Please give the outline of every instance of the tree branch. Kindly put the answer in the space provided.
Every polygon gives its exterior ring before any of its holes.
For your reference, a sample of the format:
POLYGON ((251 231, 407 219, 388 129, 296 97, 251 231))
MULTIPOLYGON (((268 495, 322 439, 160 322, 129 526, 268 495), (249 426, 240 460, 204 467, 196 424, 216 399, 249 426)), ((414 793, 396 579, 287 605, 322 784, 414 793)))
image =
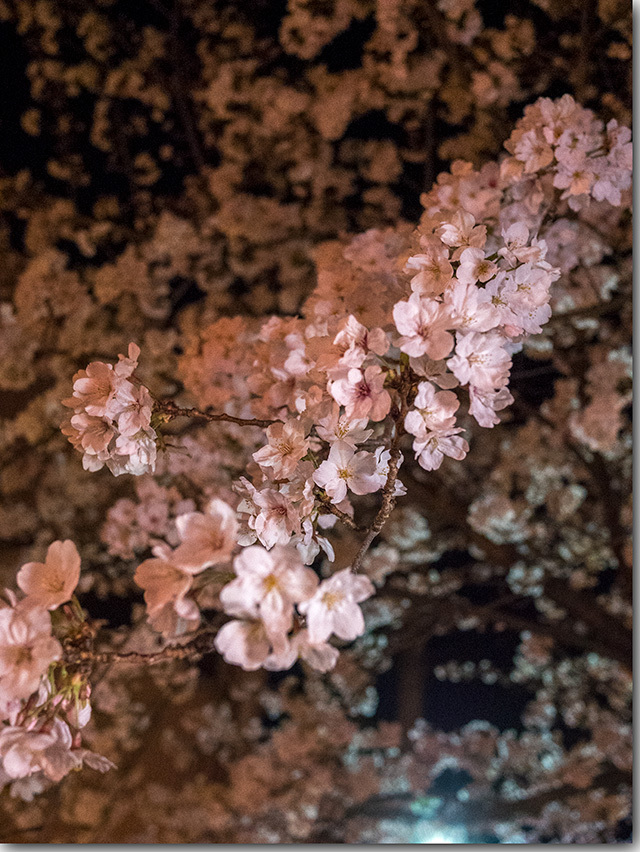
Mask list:
POLYGON ((279 421, 253 418, 240 418, 224 413, 218 413, 216 414, 194 408, 186 408, 178 406, 171 400, 160 401, 156 400, 155 405, 155 409, 166 416, 167 420, 171 420, 183 416, 188 418, 205 420, 208 422, 227 422, 242 426, 253 426, 265 428, 279 421))

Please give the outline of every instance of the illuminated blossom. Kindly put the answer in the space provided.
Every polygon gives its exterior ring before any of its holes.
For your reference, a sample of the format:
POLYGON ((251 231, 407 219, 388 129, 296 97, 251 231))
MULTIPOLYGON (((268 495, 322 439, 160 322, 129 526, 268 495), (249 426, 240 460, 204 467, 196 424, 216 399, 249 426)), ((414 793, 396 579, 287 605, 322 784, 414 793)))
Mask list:
POLYGON ((302 613, 306 614, 309 640, 313 644, 323 643, 333 634, 346 641, 351 641, 364 633, 365 626, 362 612, 358 604, 370 597, 374 592, 373 584, 367 577, 355 574, 348 569, 344 569, 321 583, 314 595, 311 599, 302 603, 298 607, 302 613))
POLYGON ((262 448, 253 454, 254 459, 262 468, 271 468, 275 479, 284 479, 290 477, 294 472, 298 462, 307 454, 309 442, 305 437, 305 431, 303 426, 299 421, 290 420, 285 423, 275 423, 267 428, 268 445, 262 448))
POLYGON ((340 503, 347 495, 347 489, 359 495, 375 492, 380 486, 374 475, 376 471, 375 459, 371 454, 364 451, 356 453, 353 447, 345 442, 337 441, 331 447, 328 458, 318 468, 313 475, 313 479, 316 484, 323 488, 333 503, 340 503))
POLYGON ((342 329, 336 336, 334 340, 334 345, 338 346, 342 352, 340 363, 350 367, 360 367, 370 352, 379 355, 385 355, 390 345, 386 334, 381 328, 375 328, 370 331, 351 314, 347 319, 342 329))
POLYGON ((320 438, 331 443, 341 441, 354 447, 358 444, 365 441, 373 434, 373 430, 366 428, 369 418, 355 419, 350 419, 345 414, 339 415, 339 408, 336 404, 332 410, 332 414, 319 420, 316 426, 316 431, 320 438))
POLYGON ((385 374, 378 365, 373 365, 366 368, 364 372, 354 367, 348 371, 347 378, 333 381, 330 386, 330 393, 337 402, 345 406, 347 418, 358 419, 368 418, 374 421, 380 421, 384 419, 390 410, 391 400, 389 393, 384 388, 385 374))
POLYGON ((83 467, 93 472, 106 465, 116 477, 126 472, 137 476, 154 470, 157 455, 155 430, 150 426, 153 402, 149 391, 137 381, 130 381, 137 366, 140 349, 132 342, 127 359, 121 355, 116 366, 94 361, 74 376, 74 395, 62 403, 75 410, 70 420, 63 424, 62 430, 74 447, 83 453, 83 467))
POLYGON ((137 567, 134 577, 135 582, 144 590, 144 597, 150 619, 157 619, 167 607, 173 609, 178 616, 187 620, 199 619, 199 613, 195 602, 186 597, 193 582, 193 576, 175 562, 175 556, 168 547, 159 545, 153 548, 154 557, 144 561, 137 567))
POLYGON ((27 596, 30 601, 51 611, 70 599, 77 585, 80 575, 80 557, 74 543, 70 540, 53 542, 48 548, 45 563, 31 562, 22 566, 17 576, 17 584, 27 596))
POLYGON ((175 523, 182 543, 175 549, 172 560, 185 571, 195 574, 212 565, 228 562, 235 546, 238 525, 235 511, 222 500, 215 498, 208 503, 205 513, 193 512, 178 516, 175 523))
POLYGON ((413 448, 419 464, 426 470, 430 471, 439 468, 446 455, 459 461, 464 458, 469 449, 468 442, 459 436, 461 429, 452 429, 444 432, 429 432, 414 441, 413 448))
POLYGON ((447 329, 450 325, 450 318, 447 310, 439 301, 423 298, 416 292, 406 302, 402 301, 394 305, 393 316, 397 330, 402 336, 398 342, 401 350, 414 357, 425 355, 434 360, 438 360, 448 355, 453 345, 453 337, 447 329))
POLYGON ((465 334, 458 334, 454 356, 449 361, 449 367, 461 384, 469 383, 482 390, 492 390, 506 385, 511 365, 511 357, 504 348, 505 339, 499 332, 491 331, 486 333, 472 332, 465 334))
POLYGON ((13 606, 7 606, 0 609, 0 696, 14 698, 26 698, 38 689, 41 677, 47 672, 49 665, 61 656, 61 646, 51 633, 51 618, 47 610, 25 598, 13 606))
POLYGON ((408 412, 405 418, 405 427, 409 433, 418 436, 423 436, 430 431, 445 431, 453 427, 455 423, 455 413, 460 404, 456 395, 450 391, 437 391, 430 382, 421 382, 414 403, 414 409, 408 412))
POLYGON ((234 560, 234 567, 237 577, 221 590, 220 599, 226 612, 231 615, 260 618, 271 641, 276 643, 291 629, 294 604, 307 599, 314 593, 318 581, 314 572, 303 565, 296 551, 290 548, 276 547, 269 551, 259 546, 252 546, 243 550, 234 560))
POLYGON ((247 671, 252 671, 261 668, 271 651, 271 645, 262 621, 242 621, 233 619, 220 628, 214 640, 215 647, 227 663, 240 666, 247 671))

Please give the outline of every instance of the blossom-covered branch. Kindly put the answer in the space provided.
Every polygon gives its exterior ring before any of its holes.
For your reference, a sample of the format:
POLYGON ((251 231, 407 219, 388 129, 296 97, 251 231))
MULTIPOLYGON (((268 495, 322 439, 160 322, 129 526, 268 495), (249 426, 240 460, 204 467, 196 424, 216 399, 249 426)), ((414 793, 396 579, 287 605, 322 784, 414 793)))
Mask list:
MULTIPOLYGON (((146 517, 147 534, 138 548, 117 541, 120 552, 148 551, 132 578, 143 591, 149 626, 166 637, 192 637, 153 653, 94 651, 89 640, 92 629, 72 596, 80 578, 80 558, 72 541, 52 543, 44 563, 27 563, 17 574, 22 600, 12 593, 0 613, 0 754, 8 780, 36 777, 57 780, 84 761, 103 769, 108 763, 81 748, 81 730, 89 717, 90 671, 93 664, 187 659, 216 650, 228 662, 248 670, 288 670, 299 660, 321 673, 333 670, 341 654, 334 641, 352 642, 365 633, 364 603, 377 591, 367 569, 370 548, 406 490, 399 477, 409 453, 427 478, 448 459, 463 462, 476 426, 492 429, 513 400, 510 386, 513 357, 549 321, 553 288, 560 279, 558 224, 566 213, 587 216, 593 204, 621 207, 629 202, 631 133, 612 120, 606 126, 567 95, 555 102, 545 98, 528 108, 505 145, 509 155, 478 170, 458 160, 421 199, 424 211, 417 229, 369 230, 344 247, 329 246, 318 255, 318 283, 296 317, 275 316, 252 328, 224 317, 207 329, 207 345, 190 349, 181 359, 179 401, 192 393, 204 408, 185 406, 173 399, 158 401, 139 377, 141 349, 133 343, 116 364, 94 361, 73 376, 73 395, 63 403, 74 412, 61 429, 81 455, 85 470, 137 475, 161 472, 167 482, 180 473, 180 453, 166 446, 162 428, 181 416, 221 425, 215 440, 231 447, 226 455, 196 456, 205 476, 189 496, 177 491, 162 502, 161 520, 146 517), (331 532, 339 519, 352 533, 364 533, 355 556, 342 559, 347 567, 331 572, 342 537, 331 532), (212 630, 208 609, 230 617, 218 630, 212 630), (210 399, 219 399, 222 411, 212 413, 210 399)), ((109 534, 134 526, 135 506, 121 504, 109 534)), ((477 506, 472 521, 481 527, 483 506, 477 506)), ((184 452, 201 451, 184 436, 184 452)), ((584 434, 589 424, 573 422, 575 433, 584 434)))

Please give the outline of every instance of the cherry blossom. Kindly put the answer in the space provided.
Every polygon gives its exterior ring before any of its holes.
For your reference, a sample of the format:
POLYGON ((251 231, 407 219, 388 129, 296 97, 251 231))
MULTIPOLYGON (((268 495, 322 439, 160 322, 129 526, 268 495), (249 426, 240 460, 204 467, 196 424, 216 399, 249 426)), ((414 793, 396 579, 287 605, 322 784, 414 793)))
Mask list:
POLYGON ((405 266, 405 272, 418 272, 411 278, 411 287, 414 293, 425 295, 438 295, 443 291, 453 275, 453 268, 449 260, 449 253, 447 247, 438 240, 426 239, 420 240, 424 252, 410 257, 405 266))
POLYGON ((215 648, 223 657, 225 661, 233 665, 237 665, 248 671, 253 671, 262 667, 271 650, 271 645, 262 621, 243 621, 234 619, 228 622, 220 628, 215 639, 215 648))
POLYGON ((277 544, 286 544, 294 534, 298 533, 300 529, 300 512, 290 497, 283 493, 269 488, 259 490, 254 490, 252 497, 252 502, 258 509, 258 514, 249 518, 249 524, 265 547, 270 548, 277 544))
MULTIPOLYGON (((374 479, 378 484, 378 488, 381 489, 386 485, 389 474, 389 464, 391 457, 391 450, 383 447, 378 447, 375 451, 374 455, 376 467, 374 479)), ((394 483, 392 492, 393 496, 402 496, 406 495, 406 487, 397 477, 394 483)), ((404 455, 400 452, 397 461, 397 469, 399 470, 404 460, 404 455)))
POLYGON ((51 663, 60 657, 62 650, 59 642, 51 634, 51 618, 47 610, 27 598, 13 605, 0 608, 0 696, 12 698, 26 698, 38 689, 41 677, 46 673, 51 663))
POLYGON ((419 464, 427 471, 438 469, 446 456, 459 460, 463 459, 469 450, 468 442, 458 435, 463 429, 457 428, 442 432, 429 432, 414 441, 413 447, 419 464))
POLYGON ((398 342, 400 349, 413 357, 425 355, 434 360, 440 360, 449 354, 453 346, 453 337, 447 329, 450 325, 450 318, 447 310, 439 301, 423 298, 416 292, 407 301, 398 302, 393 308, 393 317, 397 330, 402 336, 398 342))
POLYGON ((493 390, 506 385, 511 365, 511 359, 504 347, 505 339, 498 331, 490 331, 486 333, 472 332, 457 335, 455 354, 449 361, 450 368, 458 380, 463 384, 469 383, 482 390, 493 390))
POLYGON ((483 248, 486 242, 487 229, 485 225, 477 224, 473 215, 465 210, 457 210, 453 215, 450 222, 444 222, 435 232, 440 239, 445 245, 456 248, 452 256, 452 261, 458 261, 465 247, 483 248))
MULTIPOLYGON (((30 223, 26 240, 52 242, 41 264, 10 264, 24 283, 15 309, 0 310, 2 328, 48 346, 26 308, 42 280, 56 286, 47 308, 64 318, 65 345, 51 376, 67 381, 94 325, 105 349, 120 339, 126 322, 144 340, 149 383, 176 402, 157 403, 136 374, 141 350, 131 344, 115 364, 93 361, 75 375, 64 432, 87 469, 139 476, 134 490, 119 482, 101 537, 110 554, 125 560, 152 553, 136 567, 134 579, 143 591, 149 625, 169 639, 196 632, 149 654, 129 649, 150 631, 135 633, 125 652, 104 651, 95 626, 74 600, 81 558, 70 539, 50 545, 45 562, 24 564, 16 580, 27 598, 0 609, 0 784, 23 782, 25 796, 86 763, 101 768, 104 759, 80 748, 80 731, 90 719, 92 661, 187 658, 211 651, 246 670, 287 671, 299 659, 319 672, 332 672, 341 653, 328 642, 332 636, 350 642, 366 631, 361 604, 380 586, 377 605, 370 606, 372 634, 357 650, 372 671, 383 671, 395 649, 381 630, 398 630, 410 614, 428 613, 428 630, 504 625, 510 613, 487 606, 475 621, 473 606, 457 608, 469 575, 527 597, 549 631, 572 622, 548 590, 554 581, 577 592, 596 587, 596 571, 616 566, 613 593, 602 592, 592 621, 629 616, 617 582, 625 570, 626 543, 591 512, 590 467, 558 456, 568 434, 592 459, 617 465, 611 488, 620 491, 626 435, 619 435, 628 402, 626 353, 603 362, 614 345, 623 347, 617 325, 605 314, 600 328, 599 299, 608 298, 625 278, 624 262, 610 258, 614 237, 622 242, 630 186, 630 135, 614 121, 606 126, 569 97, 529 106, 507 143, 508 157, 479 168, 458 159, 420 200, 425 209, 416 229, 409 223, 371 229, 345 245, 343 239, 316 246, 317 282, 307 299, 261 284, 252 294, 251 317, 226 318, 233 304, 225 286, 273 263, 268 280, 307 280, 265 230, 256 244, 250 232, 277 219, 284 234, 297 229, 295 203, 282 221, 282 204, 266 195, 254 210, 243 182, 242 153, 233 171, 233 200, 218 197, 216 182, 229 180, 224 164, 211 181, 213 202, 191 181, 189 206, 200 211, 206 239, 184 240, 177 218, 162 241, 146 238, 144 216, 136 224, 141 275, 160 283, 192 278, 204 294, 202 309, 189 307, 175 324, 168 311, 138 316, 139 301, 107 302, 104 270, 67 268, 59 232, 47 207, 42 222, 30 223), (505 433, 476 439, 514 399, 509 384, 513 354, 553 357, 559 375, 539 421, 520 426, 520 409, 505 433), (407 493, 396 472, 424 489, 428 513, 441 495, 455 522, 430 526, 417 506, 394 504, 407 493), (461 462, 470 450, 457 421, 461 406, 475 449, 466 466, 447 464, 446 475, 428 476, 404 459, 410 444, 423 472, 436 470, 448 459, 461 462), (517 564, 505 566, 464 531, 517 551, 517 564), (224 256, 224 275, 215 257, 218 247, 201 253, 218 231, 244 247, 224 256), (572 374, 575 342, 590 341, 591 371, 572 374), (448 568, 446 555, 463 548, 474 558, 461 574, 448 568), (338 565, 352 565, 323 580, 338 544, 338 565), (163 430, 172 410, 193 419, 163 430), (278 290, 278 316, 259 316, 278 290), (110 305, 108 316, 91 315, 93 300, 110 305), (537 340, 554 307, 560 322, 537 340), (558 517, 551 544, 542 518, 558 517), (222 586, 232 559, 235 578, 222 586), (61 312, 69 290, 73 312, 61 312), (383 491, 375 501, 354 498, 383 491)), ((308 746, 319 732, 303 696, 323 696, 322 711, 347 704, 362 716, 360 661, 348 652, 328 679, 306 677, 301 695, 253 686, 262 679, 238 678, 237 704, 247 701, 259 711, 248 725, 242 709, 243 735, 252 737, 282 796, 295 795, 291 772, 313 768, 308 746), (278 730, 267 735, 258 716, 277 700, 278 730)), ((456 735, 454 766, 474 767, 484 753, 511 753, 514 765, 553 763, 562 749, 539 720, 546 712, 560 712, 569 728, 601 709, 569 698, 539 670, 532 650, 515 674, 536 696, 533 736, 472 730, 456 735)), ((98 500, 78 465, 63 495, 51 494, 57 480, 46 470, 41 517, 47 523, 39 533, 15 484, 21 478, 9 468, 6 486, 17 506, 6 513, 27 534, 48 542, 90 503, 91 522, 107 503, 98 500)), ((501 116, 508 102, 511 70, 505 57, 531 55, 517 18, 508 24, 517 34, 489 33, 469 92, 494 101, 501 116)), ((410 92, 413 78, 426 79, 412 50, 387 51, 387 42, 372 39, 366 58, 383 75, 374 89, 410 92)), ((437 766, 443 740, 417 729, 407 733, 415 754, 402 753, 401 774, 425 790, 443 766, 437 766)), ((439 2, 447 41, 464 45, 473 12, 467 0, 439 2)), ((596 780, 580 742, 547 788, 569 783, 589 788, 596 780)), ((7 431, 34 444, 43 429, 28 405, 12 419, 7 431)), ((293 199, 315 193, 327 164, 299 167, 293 199)), ((576 644, 571 666, 597 667, 579 645, 592 628, 590 618, 565 634, 576 644)), ((118 570, 88 570, 97 593, 128 586, 118 570)), ((234 114, 252 115, 235 69, 233 91, 243 101, 243 110, 219 100, 235 140, 234 114)), ((505 801, 527 800, 518 769, 505 780, 505 801)), ((372 97, 361 79, 354 105, 338 111, 347 123, 372 97)), ((597 687, 624 705, 615 667, 597 687)), ((367 148, 368 169, 385 171, 389 148, 367 148)), ((367 191, 372 216, 387 217, 385 195, 367 191)), ((334 90, 333 73, 314 78, 318 92, 330 85, 330 106, 342 99, 334 90)), ((348 169, 330 188, 337 198, 350 198, 348 169)), ((335 109, 320 109, 313 115, 331 137, 335 109)), ((265 103, 296 103, 288 94, 260 90, 265 103)), ((605 722, 593 738, 605 754, 612 735, 605 722)), ((396 15, 382 9, 392 47, 396 15)), ((245 760, 238 742, 219 750, 245 760)), ((272 107, 263 115, 266 127, 279 117, 272 107)), ((441 157, 457 155, 445 138, 441 157)), ((482 139, 472 158, 485 158, 482 139)), ((159 668, 157 684, 170 682, 159 668)))
POLYGON ((49 780, 59 781, 71 770, 81 765, 81 761, 77 759, 71 750, 72 736, 68 726, 61 719, 55 719, 50 730, 26 730, 21 727, 5 727, 0 732, 0 755, 4 770, 11 779, 24 778, 41 770, 49 780))
POLYGON ((350 367, 360 368, 370 351, 380 356, 385 354, 389 347, 389 341, 385 332, 380 328, 375 328, 370 331, 357 320, 355 316, 350 315, 344 323, 343 327, 334 340, 334 345, 338 346, 342 352, 340 363, 350 367))
POLYGON ((338 406, 334 404, 331 414, 318 420, 316 431, 320 438, 330 443, 341 441, 354 447, 368 439, 373 433, 373 429, 366 429, 368 418, 354 419, 347 418, 346 414, 340 415, 338 406))
POLYGON ((254 459, 262 468, 271 468, 276 479, 285 479, 290 477, 295 470, 298 462, 306 455, 310 443, 305 437, 305 431, 303 426, 299 421, 290 420, 285 423, 276 423, 268 427, 266 432, 269 444, 253 454, 254 459))
POLYGON ((339 651, 333 646, 326 642, 312 642, 310 638, 308 630, 304 629, 296 634, 291 643, 298 656, 316 670, 324 673, 334 668, 339 657, 339 651))
POLYGON ((157 455, 155 430, 151 426, 152 398, 148 390, 137 381, 130 381, 137 366, 140 349, 136 344, 130 344, 128 357, 119 356, 119 362, 114 366, 100 362, 93 362, 74 376, 74 395, 62 403, 75 411, 62 427, 62 431, 76 448, 83 453, 83 467, 96 472, 106 464, 115 476, 127 473, 138 475, 154 470, 157 455))
POLYGON ((355 574, 348 569, 343 569, 321 583, 311 599, 300 604, 298 608, 307 618, 308 635, 310 642, 316 645, 324 642, 333 634, 346 641, 351 641, 363 633, 365 628, 364 619, 359 604, 374 594, 374 586, 367 577, 355 574))
POLYGON ((221 564, 229 561, 236 542, 238 524, 235 511, 222 500, 215 498, 208 503, 205 513, 193 512, 176 517, 176 526, 182 543, 174 551, 172 559, 182 570, 195 574, 212 565, 221 564))
POLYGON ((384 388, 385 374, 379 366, 371 365, 363 371, 356 368, 349 369, 347 378, 333 381, 330 385, 330 392, 334 399, 346 408, 346 414, 349 419, 357 419, 368 418, 376 422, 384 419, 390 410, 391 400, 389 393, 384 388))
POLYGON ((45 563, 31 562, 22 566, 17 576, 17 583, 30 601, 49 610, 53 610, 70 599, 77 585, 80 575, 80 557, 74 543, 69 540, 53 542, 48 548, 45 563))
POLYGON ((154 621, 171 615, 171 609, 179 617, 188 621, 199 620, 199 612, 195 602, 186 597, 193 583, 193 572, 189 572, 176 563, 174 553, 165 545, 159 545, 153 548, 154 557, 144 561, 137 567, 134 577, 135 582, 144 590, 144 598, 150 620, 154 621))
POLYGON ((456 395, 450 391, 437 391, 430 382, 421 382, 414 403, 415 409, 408 412, 405 418, 405 427, 409 433, 422 437, 428 431, 446 431, 455 425, 455 413, 460 404, 456 395))
POLYGON ((468 284, 474 284, 478 281, 485 283, 496 274, 498 268, 496 264, 485 257, 484 251, 480 248, 475 247, 471 247, 463 250, 460 257, 460 263, 456 272, 457 279, 463 283, 468 284))
POLYGON ((486 428, 490 428, 498 424, 500 420, 494 412, 504 409, 513 402, 513 397, 507 388, 503 387, 496 391, 482 391, 471 385, 469 389, 470 403, 469 408, 469 412, 476 420, 480 425, 486 428))
POLYGON ((278 547, 268 551, 259 546, 250 546, 234 559, 234 568, 237 578, 223 588, 220 594, 220 599, 226 612, 231 615, 260 618, 264 625, 266 633, 274 647, 281 645, 284 637, 292 625, 294 604, 309 598, 314 592, 318 582, 315 573, 310 569, 303 566, 296 551, 290 548, 278 547))
POLYGON ((347 495, 347 490, 360 495, 375 492, 380 486, 374 475, 376 471, 376 465, 374 457, 369 453, 362 451, 356 453, 351 445, 342 441, 338 441, 332 444, 328 457, 313 474, 313 479, 316 484, 323 488, 333 503, 340 503, 347 495))
POLYGON ((457 281, 445 292, 444 304, 448 307, 452 324, 461 331, 488 331, 500 324, 501 318, 491 297, 494 291, 489 289, 493 287, 497 288, 505 273, 500 272, 483 290, 471 283, 465 284, 461 281, 457 281))

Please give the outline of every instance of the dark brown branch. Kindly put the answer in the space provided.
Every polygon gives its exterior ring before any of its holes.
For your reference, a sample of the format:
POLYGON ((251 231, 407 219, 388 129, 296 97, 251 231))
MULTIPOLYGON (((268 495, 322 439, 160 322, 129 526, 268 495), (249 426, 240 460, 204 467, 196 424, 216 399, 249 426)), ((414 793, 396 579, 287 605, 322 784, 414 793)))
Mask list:
POLYGON ((396 445, 391 448, 389 463, 389 472, 383 490, 382 504, 358 552, 351 565, 352 571, 358 571, 366 554, 374 540, 380 532, 393 511, 396 503, 395 486, 397 478, 400 458, 400 448, 396 445))
POLYGON ((408 407, 408 397, 411 391, 411 379, 409 374, 405 372, 401 376, 399 389, 400 403, 399 409, 392 410, 392 415, 395 422, 395 433, 390 446, 390 454, 387 478, 382 490, 382 504, 362 544, 351 565, 351 569, 355 572, 359 570, 363 560, 372 543, 382 529, 395 507, 397 497, 395 493, 395 488, 400 464, 401 452, 399 444, 404 432, 404 422, 408 407))
POLYGON ((118 652, 114 651, 98 652, 83 650, 65 649, 64 662, 71 665, 84 664, 110 664, 122 662, 153 664, 170 660, 176 660, 193 659, 204 655, 214 650, 213 640, 217 634, 217 630, 207 629, 198 634, 186 643, 179 645, 171 645, 152 653, 145 653, 133 651, 127 652, 118 652))
POLYGON ((157 411, 165 415, 170 420, 183 416, 188 418, 205 420, 208 422, 227 422, 242 426, 253 426, 265 428, 278 421, 254 418, 240 418, 224 413, 218 413, 216 414, 194 408, 190 408, 180 407, 170 400, 164 401, 156 401, 155 407, 157 411))

